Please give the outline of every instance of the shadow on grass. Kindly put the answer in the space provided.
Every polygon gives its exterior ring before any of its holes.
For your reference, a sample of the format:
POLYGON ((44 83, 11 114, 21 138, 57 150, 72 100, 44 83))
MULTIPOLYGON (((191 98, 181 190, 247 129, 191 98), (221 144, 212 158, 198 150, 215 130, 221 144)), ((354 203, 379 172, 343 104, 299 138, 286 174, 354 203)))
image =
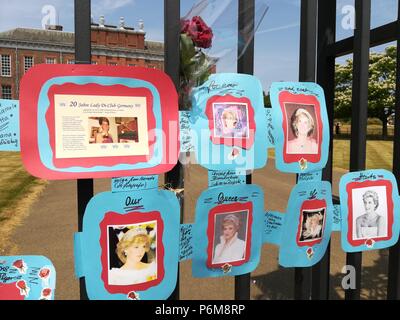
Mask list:
MULTIPOLYGON (((255 297, 256 300, 290 300, 294 299, 294 268, 280 268, 280 269, 265 275, 252 277, 253 284, 257 286, 262 293, 255 297)), ((376 300, 386 299, 387 293, 387 288, 388 250, 380 250, 378 258, 373 260, 373 266, 364 266, 362 270, 361 287, 361 299, 376 300)), ((342 287, 342 281, 345 274, 340 273, 330 274, 330 300, 339 300, 344 298, 344 290, 342 287)))

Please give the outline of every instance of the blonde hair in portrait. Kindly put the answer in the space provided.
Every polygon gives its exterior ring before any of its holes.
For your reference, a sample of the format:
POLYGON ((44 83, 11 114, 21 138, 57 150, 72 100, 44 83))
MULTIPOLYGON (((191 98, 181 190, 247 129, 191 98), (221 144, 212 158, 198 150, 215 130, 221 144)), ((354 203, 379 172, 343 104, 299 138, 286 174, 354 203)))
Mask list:
POLYGON ((222 117, 223 126, 226 128, 235 128, 239 119, 238 118, 237 112, 236 112, 232 110, 225 110, 222 112, 221 119, 222 117), (232 121, 232 123, 229 122, 232 121), (232 125, 227 125, 230 124, 232 125))
POLYGON ((307 134, 308 137, 312 136, 314 132, 315 126, 314 120, 311 114, 306 109, 302 108, 299 108, 292 114, 291 119, 291 128, 293 133, 297 138, 299 133, 298 127, 297 125, 301 116, 305 117, 308 121, 309 125, 309 130, 307 134))
POLYGON ((117 255, 121 262, 125 264, 127 260, 127 255, 126 257, 125 250, 128 249, 130 246, 135 245, 145 245, 145 251, 147 254, 150 250, 151 240, 148 234, 146 233, 138 233, 137 235, 137 230, 133 229, 132 229, 125 233, 125 234, 119 242, 118 242, 116 250, 117 255))

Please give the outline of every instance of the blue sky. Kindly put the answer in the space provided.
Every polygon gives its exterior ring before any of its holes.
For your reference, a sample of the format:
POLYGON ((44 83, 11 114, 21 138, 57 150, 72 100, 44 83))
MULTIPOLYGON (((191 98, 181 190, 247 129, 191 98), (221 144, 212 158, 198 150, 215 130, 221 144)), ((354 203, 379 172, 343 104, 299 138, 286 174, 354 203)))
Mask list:
MULTIPOLYGON (((298 65, 300 22, 300 0, 256 0, 257 20, 259 19, 261 9, 267 4, 269 9, 265 17, 260 24, 255 37, 255 74, 261 81, 266 92, 268 92, 272 81, 296 81, 298 77, 298 65)), ((144 19, 147 40, 163 41, 163 0, 92 0, 92 14, 94 21, 98 21, 100 15, 104 13, 107 24, 118 24, 120 16, 124 17, 127 25, 137 27, 139 19, 144 19)), ((0 31, 19 27, 42 28, 42 20, 46 13, 42 13, 42 9, 47 5, 52 5, 56 10, 58 23, 64 26, 64 30, 73 32, 73 0, 0 0, 0 31)), ((217 4, 223 13, 219 14, 217 9, 202 11, 202 15, 205 20, 211 19, 216 36, 214 40, 216 44, 209 53, 221 56, 218 68, 218 72, 236 72, 236 30, 237 0, 218 0, 217 4)), ((371 28, 396 20, 397 10, 397 0, 372 0, 372 7, 371 28)), ((346 15, 342 10, 354 5, 354 0, 337 0, 337 38, 342 39, 352 35, 354 31, 343 28, 342 22, 346 15)), ((189 12, 196 0, 181 0, 181 16, 189 12)), ((382 51, 385 46, 373 48, 373 51, 382 51)), ((342 63, 346 57, 337 60, 342 63)))

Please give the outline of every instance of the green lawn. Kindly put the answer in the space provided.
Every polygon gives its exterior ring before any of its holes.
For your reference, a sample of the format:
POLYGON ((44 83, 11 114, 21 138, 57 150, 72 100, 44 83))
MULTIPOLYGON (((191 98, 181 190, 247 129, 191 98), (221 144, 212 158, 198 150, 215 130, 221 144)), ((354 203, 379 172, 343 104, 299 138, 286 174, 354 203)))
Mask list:
MULTIPOLYGON (((378 136, 382 134, 382 125, 376 124, 368 124, 367 129, 367 135, 373 135, 378 136)), ((344 134, 351 134, 351 125, 347 124, 342 124, 341 127, 341 133, 344 134)), ((389 125, 387 129, 388 130, 388 134, 389 136, 393 136, 394 134, 394 127, 393 125, 389 125)))
MULTIPOLYGON (((372 141, 367 141, 367 148, 366 152, 367 154, 366 169, 383 169, 392 170, 393 152, 393 141, 370 140, 372 141)), ((350 149, 350 140, 334 140, 334 147, 333 166, 345 169, 349 169, 350 149)))
POLYGON ((24 168, 20 157, 20 153, 16 152, 1 152, 0 163, 0 221, 4 220, 8 218, 5 214, 6 209, 15 207, 22 198, 36 186, 43 184, 43 181, 35 178, 28 173, 24 168))
MULTIPOLYGON (((370 140, 372 141, 367 141, 367 161, 366 165, 367 169, 376 169, 380 168, 390 170, 392 169, 392 163, 393 159, 392 155, 393 151, 393 141, 370 140)), ((333 166, 339 168, 345 169, 349 169, 350 149, 350 140, 334 140, 334 149, 333 166)), ((275 149, 269 149, 268 153, 270 158, 275 156, 275 149)))

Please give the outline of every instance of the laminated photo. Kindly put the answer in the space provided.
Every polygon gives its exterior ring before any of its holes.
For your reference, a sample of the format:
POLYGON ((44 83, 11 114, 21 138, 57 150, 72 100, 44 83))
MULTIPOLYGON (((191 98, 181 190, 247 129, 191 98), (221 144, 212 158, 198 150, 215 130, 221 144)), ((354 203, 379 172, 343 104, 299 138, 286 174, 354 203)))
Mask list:
POLYGON ((341 237, 343 249, 347 252, 359 252, 367 250, 387 248, 396 243, 399 236, 398 205, 398 198, 397 183, 392 173, 386 170, 368 170, 364 171, 347 173, 340 179, 340 192, 342 223, 341 237))
POLYGON ((297 173, 306 173, 318 171, 323 169, 327 163, 329 151, 329 125, 324 92, 320 86, 314 83, 290 82, 277 82, 272 84, 270 91, 272 110, 273 127, 275 140, 276 158, 276 165, 277 169, 284 172, 297 173))

